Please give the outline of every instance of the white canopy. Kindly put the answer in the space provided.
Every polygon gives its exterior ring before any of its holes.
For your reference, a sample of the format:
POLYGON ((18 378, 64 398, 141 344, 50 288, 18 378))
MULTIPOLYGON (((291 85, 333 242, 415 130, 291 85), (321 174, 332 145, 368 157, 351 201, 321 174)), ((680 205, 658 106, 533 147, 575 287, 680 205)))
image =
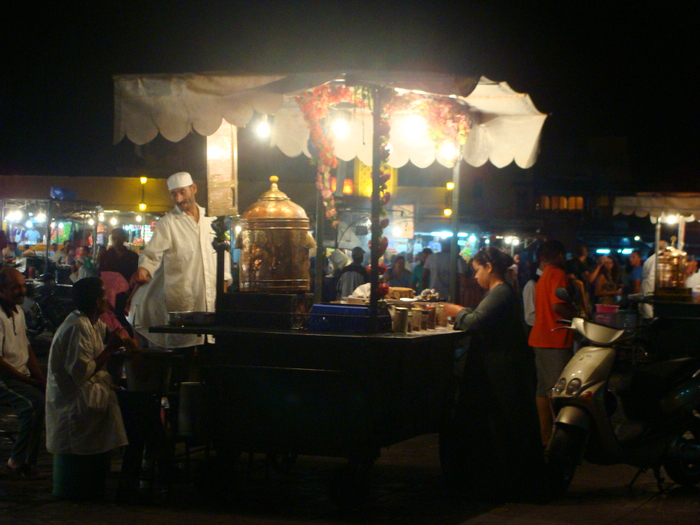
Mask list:
MULTIPOLYGON (((302 74, 258 76, 232 75, 219 73, 170 75, 121 75, 115 77, 115 144, 125 137, 138 145, 152 141, 159 133, 172 142, 182 140, 191 130, 206 136, 213 134, 220 126, 223 119, 238 127, 244 127, 256 112, 274 116, 272 143, 288 156, 309 155, 307 148, 309 130, 293 97, 306 90, 331 81, 340 80, 352 85, 378 85, 452 97, 468 104, 472 118, 472 127, 463 151, 464 159, 473 166, 481 166, 488 160, 500 169, 514 161, 522 168, 531 167, 537 158, 540 134, 546 115, 538 111, 527 94, 516 93, 504 82, 494 82, 484 77, 478 81, 442 74, 349 71, 302 74)), ((390 141, 392 148, 389 164, 397 169, 410 161, 418 167, 426 167, 436 161, 436 145, 426 136, 402 133, 402 127, 393 125, 404 116, 396 115, 392 118, 390 141)), ((368 110, 355 111, 349 136, 334 141, 336 155, 344 161, 358 157, 366 164, 371 165, 371 141, 372 119, 368 110)))
POLYGON ((616 197, 614 203, 614 214, 622 213, 628 215, 634 214, 640 217, 649 215, 652 223, 656 223, 659 217, 664 217, 672 215, 680 215, 690 222, 700 219, 700 194, 692 193, 675 193, 663 194, 641 193, 634 196, 616 197))

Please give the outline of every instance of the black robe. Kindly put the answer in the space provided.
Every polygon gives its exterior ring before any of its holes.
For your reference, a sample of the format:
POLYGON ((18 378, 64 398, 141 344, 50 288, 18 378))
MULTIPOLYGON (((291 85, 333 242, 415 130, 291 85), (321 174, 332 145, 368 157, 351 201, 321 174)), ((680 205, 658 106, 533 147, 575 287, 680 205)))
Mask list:
POLYGON ((465 309, 456 316, 455 328, 471 334, 456 410, 464 452, 463 460, 464 484, 471 488, 473 495, 480 498, 499 499, 542 498, 547 491, 543 455, 535 397, 535 371, 534 356, 527 344, 523 327, 523 313, 520 300, 509 284, 503 283, 490 290, 475 309, 465 309))

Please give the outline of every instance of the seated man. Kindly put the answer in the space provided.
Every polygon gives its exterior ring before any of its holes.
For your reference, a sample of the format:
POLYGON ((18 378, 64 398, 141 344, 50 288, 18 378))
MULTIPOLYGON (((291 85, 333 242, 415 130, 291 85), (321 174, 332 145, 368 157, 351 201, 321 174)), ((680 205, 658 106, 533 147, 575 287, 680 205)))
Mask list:
POLYGON ((27 339, 25 321, 23 310, 17 306, 23 303, 26 293, 26 284, 24 276, 14 268, 5 268, 0 271, 0 400, 9 404, 15 411, 20 422, 19 432, 6 467, 17 476, 27 479, 38 479, 44 476, 34 469, 44 423, 44 393, 46 382, 27 339))

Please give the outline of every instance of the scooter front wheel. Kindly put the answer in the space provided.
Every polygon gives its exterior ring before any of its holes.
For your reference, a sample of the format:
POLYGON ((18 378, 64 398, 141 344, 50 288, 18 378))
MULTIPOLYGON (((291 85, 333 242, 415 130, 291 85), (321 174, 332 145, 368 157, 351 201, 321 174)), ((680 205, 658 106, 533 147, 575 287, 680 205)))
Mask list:
POLYGON ((676 483, 683 486, 692 486, 700 483, 700 418, 694 416, 687 424, 685 433, 674 440, 668 455, 663 464, 664 469, 670 478, 676 483))
POLYGON ((577 466, 581 463, 588 436, 586 430, 570 425, 560 424, 556 426, 545 453, 546 462, 548 467, 553 495, 560 496, 566 492, 573 478, 577 466))

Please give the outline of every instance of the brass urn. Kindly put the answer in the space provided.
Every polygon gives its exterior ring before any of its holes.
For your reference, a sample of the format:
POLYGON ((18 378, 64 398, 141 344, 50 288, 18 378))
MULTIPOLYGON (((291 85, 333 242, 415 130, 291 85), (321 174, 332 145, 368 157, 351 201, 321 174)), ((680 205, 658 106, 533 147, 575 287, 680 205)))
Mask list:
POLYGON ((239 269, 240 291, 282 293, 308 291, 310 286, 309 265, 309 250, 317 246, 309 231, 309 220, 303 208, 290 200, 288 196, 279 190, 277 185, 278 177, 271 176, 271 189, 266 192, 252 205, 243 214, 240 221, 241 231, 236 241, 236 247, 241 249, 239 269))

